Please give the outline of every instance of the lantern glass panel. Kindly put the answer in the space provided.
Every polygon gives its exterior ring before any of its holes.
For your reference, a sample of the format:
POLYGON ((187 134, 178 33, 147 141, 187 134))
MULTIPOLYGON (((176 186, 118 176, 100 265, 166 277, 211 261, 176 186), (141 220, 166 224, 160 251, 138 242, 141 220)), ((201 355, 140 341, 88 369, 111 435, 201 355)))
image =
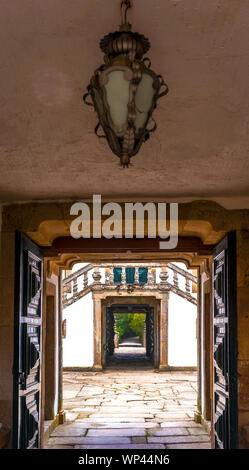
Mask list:
POLYGON ((155 90, 153 86, 154 79, 151 75, 147 73, 143 73, 142 78, 138 85, 135 98, 136 113, 135 128, 137 133, 143 128, 145 124, 148 117, 148 114, 152 106, 155 93, 155 90))
POLYGON ((109 106, 111 119, 118 132, 123 132, 126 128, 128 113, 129 93, 130 81, 125 78, 125 71, 117 71, 108 72, 108 78, 107 82, 104 86, 106 91, 106 96, 107 102, 109 106))
POLYGON ((104 108, 101 96, 98 90, 97 89, 93 89, 94 96, 95 102, 99 115, 102 115, 104 112, 104 108))

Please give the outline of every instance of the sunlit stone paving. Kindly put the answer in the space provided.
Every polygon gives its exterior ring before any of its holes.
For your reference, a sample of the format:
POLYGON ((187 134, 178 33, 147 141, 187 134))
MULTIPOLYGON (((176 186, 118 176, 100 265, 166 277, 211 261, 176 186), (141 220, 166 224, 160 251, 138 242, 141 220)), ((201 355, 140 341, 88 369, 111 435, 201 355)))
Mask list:
POLYGON ((104 372, 64 372, 64 407, 67 419, 66 423, 57 427, 51 434, 44 447, 54 449, 149 449, 210 449, 210 438, 207 428, 193 421, 197 399, 197 381, 196 372, 159 372, 153 369, 150 363, 144 359, 140 352, 140 359, 131 357, 133 351, 131 347, 129 353, 125 359, 127 349, 121 352, 123 359, 121 365, 118 355, 104 372))

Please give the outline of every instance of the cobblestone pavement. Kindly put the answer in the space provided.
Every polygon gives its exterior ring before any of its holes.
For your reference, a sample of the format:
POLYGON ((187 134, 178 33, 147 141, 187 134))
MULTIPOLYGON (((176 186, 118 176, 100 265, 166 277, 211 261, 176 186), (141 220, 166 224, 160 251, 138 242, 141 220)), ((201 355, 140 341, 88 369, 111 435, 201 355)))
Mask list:
POLYGON ((129 352, 127 348, 120 348, 116 357, 104 372, 64 372, 64 408, 66 412, 67 422, 63 425, 59 425, 52 433, 44 448, 61 449, 65 448, 90 449, 147 449, 205 449, 210 448, 210 441, 209 434, 203 426, 193 421, 194 413, 196 409, 196 372, 161 372, 155 371, 145 358, 140 347, 140 359, 135 363, 134 349, 129 352), (130 357, 130 362, 127 357, 121 367, 121 355, 130 357))

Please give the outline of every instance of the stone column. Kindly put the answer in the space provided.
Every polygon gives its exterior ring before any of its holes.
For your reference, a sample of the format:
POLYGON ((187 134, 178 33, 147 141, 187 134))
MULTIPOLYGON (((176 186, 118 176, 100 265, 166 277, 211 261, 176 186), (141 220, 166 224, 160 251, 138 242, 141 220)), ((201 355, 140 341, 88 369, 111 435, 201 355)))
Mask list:
POLYGON ((117 321, 117 317, 114 313, 114 348, 118 348, 119 346, 119 336, 116 323, 117 321))
POLYGON ((211 396, 211 383, 213 360, 212 353, 211 340, 212 318, 212 287, 211 278, 212 264, 211 260, 206 260, 204 267, 205 271, 202 267, 201 281, 202 279, 202 310, 203 334, 203 344, 202 349, 203 353, 202 364, 203 381, 202 406, 202 412, 204 419, 210 421, 212 417, 211 396))
POLYGON ((201 277, 198 272, 198 282, 197 287, 198 285, 197 306, 197 326, 196 330, 197 342, 197 411, 195 412, 194 419, 197 423, 201 423, 202 415, 202 375, 204 372, 202 366, 202 350, 203 346, 202 329, 202 300, 201 302, 202 296, 202 290, 201 277))
POLYGON ((135 284, 139 284, 139 268, 136 266, 135 268, 134 281, 135 284))
POLYGON ((159 349, 160 353, 159 362, 159 370, 167 370, 168 368, 168 309, 169 295, 169 291, 165 291, 162 295, 161 303, 160 316, 160 320, 159 324, 160 330, 160 345, 159 349))
POLYGON ((160 318, 161 304, 161 300, 157 299, 155 300, 154 301, 154 367, 158 368, 159 367, 160 347, 160 318))
POLYGON ((62 293, 63 288, 62 285, 62 277, 60 273, 58 280, 58 305, 59 309, 58 314, 58 332, 59 330, 58 339, 58 361, 59 365, 58 388, 58 408, 59 420, 59 424, 64 424, 65 420, 66 420, 66 416, 65 412, 63 408, 63 352, 62 329, 63 314, 62 293))
POLYGON ((145 324, 143 330, 142 345, 145 349, 146 347, 146 326, 145 324))
POLYGON ((125 288, 126 288, 126 271, 125 267, 122 267, 121 282, 121 286, 125 288))
POLYGON ((101 325, 102 327, 101 312, 101 300, 97 295, 97 294, 93 292, 92 296, 93 300, 93 331, 94 353, 94 360, 93 369, 97 371, 101 371, 103 367, 102 366, 102 330, 101 325))
POLYGON ((168 370, 168 313, 169 291, 170 287, 167 281, 168 277, 167 267, 162 265, 161 271, 159 276, 160 278, 159 290, 160 290, 162 294, 159 325, 160 330, 159 337, 160 342, 159 349, 159 370, 168 370))

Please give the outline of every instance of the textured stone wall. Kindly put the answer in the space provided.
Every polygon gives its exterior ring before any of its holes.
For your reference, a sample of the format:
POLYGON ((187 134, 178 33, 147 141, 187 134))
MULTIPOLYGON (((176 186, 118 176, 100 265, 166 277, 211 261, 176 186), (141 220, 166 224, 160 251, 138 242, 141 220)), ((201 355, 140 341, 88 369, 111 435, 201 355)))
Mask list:
POLYGON ((11 439, 12 401, 13 397, 12 386, 13 337, 13 296, 7 294, 13 292, 13 237, 2 237, 2 206, 0 203, 0 294, 0 372, 0 431, 0 449, 10 446, 11 439), (9 252, 4 251, 9 248, 9 252), (9 257, 10 264, 7 262, 9 257))
POLYGON ((242 448, 249 447, 249 434, 248 430, 249 418, 249 230, 237 231, 237 293, 238 319, 237 323, 238 351, 238 397, 239 419, 239 446, 242 448))
POLYGON ((1 237, 0 262, 0 339, 0 368, 1 372, 0 389, 0 421, 11 428, 12 422, 13 378, 12 374, 13 360, 14 319, 14 241, 15 237, 13 232, 4 232, 1 237))

